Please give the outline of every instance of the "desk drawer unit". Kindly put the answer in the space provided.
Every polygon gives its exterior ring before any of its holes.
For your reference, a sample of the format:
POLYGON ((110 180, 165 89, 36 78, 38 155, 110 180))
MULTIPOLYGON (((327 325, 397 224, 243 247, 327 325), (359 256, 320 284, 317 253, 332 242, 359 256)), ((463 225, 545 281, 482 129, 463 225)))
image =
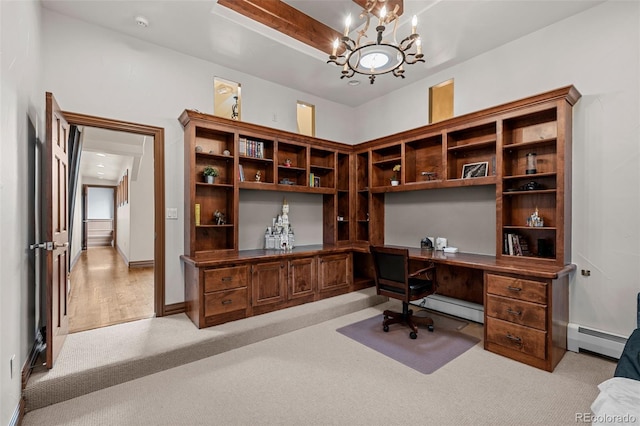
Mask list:
POLYGON ((544 331, 546 330, 546 305, 541 305, 529 302, 488 294, 485 309, 489 317, 497 318, 506 321, 535 328, 544 331))
POLYGON ((545 345, 546 339, 546 332, 534 329, 498 319, 488 317, 485 325, 487 332, 487 341, 494 343, 518 352, 544 360, 546 351, 545 345))
POLYGON ((243 288, 226 291, 221 291, 205 294, 205 301, 204 305, 205 311, 205 317, 216 315, 224 314, 235 311, 242 310, 246 310, 247 306, 247 287, 243 288))
POLYGON ((509 274, 504 275, 486 272, 485 277, 485 295, 484 299, 485 313, 485 349, 548 371, 553 370, 566 350, 566 325, 567 311, 566 302, 567 282, 509 274), (554 311, 552 303, 554 299, 558 299, 558 308, 554 311))
POLYGON ((208 269, 203 271, 204 279, 204 292, 221 291, 235 288, 246 287, 248 283, 248 266, 237 266, 235 267, 228 267, 216 269, 208 269))

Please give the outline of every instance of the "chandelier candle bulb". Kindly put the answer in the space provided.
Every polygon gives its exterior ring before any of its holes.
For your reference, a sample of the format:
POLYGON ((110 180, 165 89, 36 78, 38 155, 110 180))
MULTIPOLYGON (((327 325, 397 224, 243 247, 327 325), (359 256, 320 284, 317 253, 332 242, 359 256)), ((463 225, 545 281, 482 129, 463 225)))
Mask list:
POLYGON ((422 53, 421 39, 419 37, 416 41, 416 47, 418 56, 419 55, 423 54, 422 53))
POLYGON ((337 38, 334 40, 332 54, 331 56, 334 57, 336 56, 337 50, 339 44, 339 40, 337 38))
POLYGON ((417 17, 415 14, 412 19, 412 35, 415 34, 416 34, 417 28, 417 17))
POLYGON ((383 6, 380 12, 379 23, 380 26, 382 26, 384 22, 384 19, 386 15, 386 6, 383 6))
POLYGON ((348 15, 345 22, 345 27, 344 36, 347 37, 349 33, 349 30, 351 22, 351 15, 348 15))

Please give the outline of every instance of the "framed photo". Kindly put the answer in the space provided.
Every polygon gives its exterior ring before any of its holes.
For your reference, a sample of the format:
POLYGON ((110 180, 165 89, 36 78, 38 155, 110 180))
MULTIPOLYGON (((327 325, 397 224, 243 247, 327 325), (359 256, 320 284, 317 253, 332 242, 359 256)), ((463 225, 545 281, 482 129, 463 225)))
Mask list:
POLYGON ((462 179, 469 178, 484 177, 488 175, 488 162, 478 162, 476 163, 469 163, 463 165, 462 174, 462 179))
POLYGON ((315 176, 314 179, 314 185, 312 186, 316 187, 320 187, 320 177, 315 176))

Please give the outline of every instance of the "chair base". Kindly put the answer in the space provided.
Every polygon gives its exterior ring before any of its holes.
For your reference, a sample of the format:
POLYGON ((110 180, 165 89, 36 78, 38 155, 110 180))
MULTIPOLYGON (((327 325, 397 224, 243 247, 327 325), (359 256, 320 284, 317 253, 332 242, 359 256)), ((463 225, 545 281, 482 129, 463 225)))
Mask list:
POLYGON ((385 310, 383 313, 384 317, 383 324, 383 331, 388 332, 390 324, 403 324, 408 326, 412 330, 409 335, 411 339, 417 339, 418 329, 417 325, 427 326, 429 332, 434 332, 433 319, 429 317, 417 317, 413 316, 413 311, 409 309, 409 305, 405 302, 403 302, 403 313, 389 310, 385 310))

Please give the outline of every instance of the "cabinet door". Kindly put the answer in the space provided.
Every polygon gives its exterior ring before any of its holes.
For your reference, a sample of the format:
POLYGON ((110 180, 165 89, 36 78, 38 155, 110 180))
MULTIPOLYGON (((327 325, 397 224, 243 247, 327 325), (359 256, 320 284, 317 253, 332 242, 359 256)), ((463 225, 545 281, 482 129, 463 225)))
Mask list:
POLYGON ((316 286, 316 264, 314 256, 309 258, 296 259, 288 261, 288 299, 290 300, 314 295, 316 286))
POLYGON ((252 306, 259 306, 284 302, 285 298, 286 266, 285 261, 280 261, 259 263, 252 266, 252 306))
POLYGON ((319 291, 323 292, 336 290, 347 291, 352 281, 351 264, 351 253, 343 253, 345 254, 328 255, 319 257, 319 291))

